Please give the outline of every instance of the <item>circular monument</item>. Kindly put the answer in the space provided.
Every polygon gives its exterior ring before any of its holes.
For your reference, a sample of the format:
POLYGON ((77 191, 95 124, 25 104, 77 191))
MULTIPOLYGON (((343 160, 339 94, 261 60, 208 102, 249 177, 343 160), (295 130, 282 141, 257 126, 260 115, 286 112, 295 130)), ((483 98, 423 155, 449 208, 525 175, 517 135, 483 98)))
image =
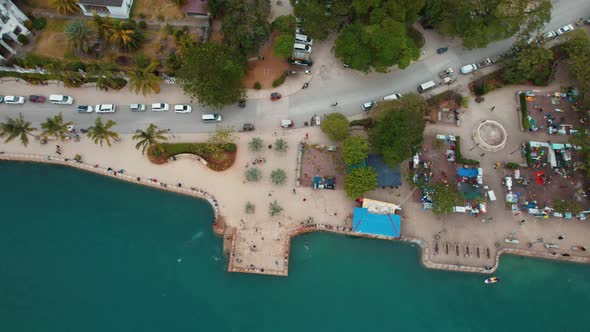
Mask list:
POLYGON ((476 142, 479 146, 485 150, 490 151, 498 151, 504 148, 506 144, 507 138, 507 133, 503 126, 499 123, 495 121, 491 120, 484 120, 475 127, 473 135, 476 142))

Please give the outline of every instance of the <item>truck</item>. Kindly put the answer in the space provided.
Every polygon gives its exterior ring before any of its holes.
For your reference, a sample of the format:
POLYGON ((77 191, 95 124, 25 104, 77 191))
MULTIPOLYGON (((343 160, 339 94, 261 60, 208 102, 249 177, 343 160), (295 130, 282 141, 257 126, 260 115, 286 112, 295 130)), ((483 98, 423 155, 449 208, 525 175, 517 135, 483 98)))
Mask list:
POLYGON ((444 78, 452 76, 454 73, 453 69, 454 68, 450 67, 445 70, 438 73, 440 78, 444 78))
POLYGON ((487 58, 477 63, 477 67, 480 68, 482 68, 490 65, 494 63, 493 62, 490 58, 487 58))

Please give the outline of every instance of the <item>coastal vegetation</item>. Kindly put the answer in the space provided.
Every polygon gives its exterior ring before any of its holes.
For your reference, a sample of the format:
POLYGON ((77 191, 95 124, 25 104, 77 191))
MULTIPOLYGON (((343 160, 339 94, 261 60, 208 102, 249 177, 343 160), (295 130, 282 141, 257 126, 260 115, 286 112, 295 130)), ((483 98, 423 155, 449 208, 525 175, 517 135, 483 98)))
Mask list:
POLYGON ((115 132, 110 129, 117 124, 116 122, 110 119, 105 124, 100 116, 95 121, 94 125, 89 127, 87 133, 88 137, 92 139, 95 144, 100 144, 101 148, 105 141, 110 148, 111 145, 111 140, 115 140, 119 139, 119 135, 115 132))
POLYGON ((276 169, 271 172, 271 180, 273 184, 278 185, 283 185, 286 181, 287 177, 286 172, 282 169, 276 169))
POLYGON ((32 132, 36 130, 36 128, 32 127, 30 122, 24 120, 22 113, 19 113, 19 116, 16 118, 7 117, 6 122, 0 122, 0 137, 5 137, 6 135, 5 143, 7 143, 18 137, 23 145, 26 147, 29 142, 29 136, 33 136, 32 132))
POLYGON ((256 182, 260 180, 262 176, 262 174, 258 167, 251 167, 247 169, 245 173, 246 179, 249 182, 256 182))
POLYGON ((163 142, 167 141, 168 137, 164 135, 166 132, 166 130, 159 129, 155 124, 151 123, 145 131, 138 129, 132 137, 132 139, 138 141, 136 145, 136 149, 141 150, 143 155, 147 151, 148 155, 158 155, 163 152, 163 142))
POLYGON ((160 64, 157 62, 153 62, 144 68, 138 66, 131 70, 126 73, 129 77, 129 89, 137 94, 140 92, 144 95, 152 93, 160 93, 160 83, 163 79, 155 74, 156 69, 160 64))
POLYGON ((344 188, 348 197, 354 199, 361 197, 363 197, 365 193, 374 189, 377 185, 377 175, 373 168, 367 167, 358 167, 349 172, 345 177, 345 181, 344 188))
POLYGON ((202 158, 207 162, 207 167, 216 171, 222 171, 231 167, 235 161, 237 148, 234 143, 230 143, 219 146, 213 146, 209 143, 161 143, 160 148, 150 149, 147 150, 148 159, 155 164, 163 164, 167 162, 176 155, 183 154, 192 154, 202 158), (215 153, 212 151, 218 151, 215 153))
POLYGON ((269 215, 271 216, 275 216, 279 214, 283 211, 283 207, 279 205, 279 203, 275 200, 269 203, 269 215))
POLYGON ((288 148, 287 140, 286 142, 283 138, 279 138, 275 140, 274 147, 275 150, 281 152, 286 152, 288 148))
POLYGON ((249 149, 254 152, 257 152, 261 150, 263 146, 263 142, 262 138, 258 137, 253 137, 249 143, 248 144, 249 149))
POLYGON ((73 125, 73 121, 64 122, 63 115, 64 114, 60 113, 53 117, 48 117, 45 122, 41 123, 42 135, 45 136, 53 136, 57 139, 65 140, 66 137, 70 137, 69 130, 69 126, 73 125))
POLYGON ((321 122, 320 126, 323 132, 333 141, 341 141, 346 138, 349 134, 349 122, 347 118, 343 114, 339 113, 331 113, 326 116, 326 118, 321 122))

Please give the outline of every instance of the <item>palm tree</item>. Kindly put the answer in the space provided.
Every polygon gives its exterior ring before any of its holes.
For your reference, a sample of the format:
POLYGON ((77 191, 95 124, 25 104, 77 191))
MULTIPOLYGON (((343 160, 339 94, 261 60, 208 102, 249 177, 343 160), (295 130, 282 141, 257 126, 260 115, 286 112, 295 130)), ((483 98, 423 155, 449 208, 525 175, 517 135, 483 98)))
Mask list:
POLYGON ((148 127, 146 131, 138 130, 136 131, 132 138, 133 140, 137 140, 136 148, 141 150, 143 155, 146 150, 158 149, 161 153, 162 149, 162 142, 167 141, 167 137, 163 135, 167 130, 161 130, 155 125, 152 122, 148 127))
POLYGON ((275 150, 280 151, 278 152, 283 152, 287 150, 288 146, 287 142, 284 139, 280 138, 275 141, 275 150))
POLYGON ((68 127, 74 123, 72 121, 63 123, 63 117, 62 113, 51 118, 47 118, 45 122, 41 124, 42 131, 44 135, 49 136, 55 136, 55 137, 63 140, 67 137, 71 137, 68 133, 68 127))
POLYGON ((254 137, 248 144, 250 150, 255 152, 260 151, 263 145, 263 141, 262 138, 258 137, 254 137))
POLYGON ((119 135, 115 132, 110 130, 110 128, 116 125, 115 121, 109 119, 106 124, 103 124, 102 117, 96 118, 94 126, 89 126, 87 134, 93 140, 95 144, 100 143, 101 148, 105 140, 109 148, 111 145, 111 139, 115 140, 119 138, 119 135))
POLYGON ((83 75, 79 71, 75 70, 71 70, 67 68, 67 64, 62 62, 56 61, 57 62, 52 62, 43 67, 53 75, 57 76, 59 80, 63 81, 66 86, 79 86, 83 83, 85 79, 83 75))
POLYGON ((115 86, 115 73, 118 69, 113 66, 108 64, 100 63, 96 63, 89 69, 89 74, 96 77, 96 89, 101 90, 111 87, 115 86))
POLYGON ((281 185, 285 183, 287 177, 286 172, 282 169, 276 169, 271 172, 271 181, 276 185, 281 185))
POLYGON ((85 53, 89 53, 96 43, 96 31, 93 27, 89 25, 84 21, 78 19, 66 25, 64 32, 69 41, 75 50, 81 51, 85 53))
POLYGON ((153 62, 145 68, 139 68, 137 67, 127 73, 129 77, 129 88, 137 94, 141 91, 144 96, 149 93, 153 92, 158 93, 160 92, 160 86, 161 78, 154 73, 155 69, 159 66, 159 62, 153 62))
POLYGON ((6 144, 14 139, 14 138, 19 137, 21 141, 26 147, 29 143, 29 139, 28 135, 34 136, 30 133, 36 130, 36 128, 31 127, 31 123, 24 120, 22 113, 19 113, 19 117, 15 119, 8 117, 6 122, 0 122, 0 137, 8 136, 5 141, 6 144))
POLYGON ((58 14, 68 14, 78 12, 80 11, 80 7, 77 4, 78 0, 50 0, 50 5, 55 8, 58 14))
POLYGON ((94 13, 91 23, 95 28, 97 32, 98 36, 105 40, 109 40, 111 36, 111 32, 114 27, 114 22, 112 18, 108 16, 104 17, 98 15, 98 14, 94 13))
POLYGON ((111 44, 116 44, 120 47, 126 49, 135 49, 139 47, 144 37, 142 33, 138 31, 136 27, 132 26, 128 23, 123 21, 115 21, 112 27, 109 31, 110 35, 108 39, 111 44))

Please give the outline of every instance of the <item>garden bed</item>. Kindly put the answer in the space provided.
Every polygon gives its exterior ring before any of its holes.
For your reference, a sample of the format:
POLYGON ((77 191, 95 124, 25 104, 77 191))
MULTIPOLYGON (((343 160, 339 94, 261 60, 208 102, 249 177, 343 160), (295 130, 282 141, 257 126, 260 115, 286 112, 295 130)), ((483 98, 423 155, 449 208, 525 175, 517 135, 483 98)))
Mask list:
POLYGON ((216 171, 223 171, 229 169, 235 162, 237 149, 236 145, 232 143, 224 145, 222 152, 216 155, 211 152, 211 146, 207 143, 162 143, 163 152, 155 154, 153 150, 148 150, 148 158, 152 163, 159 164, 167 163, 173 156, 183 154, 193 154, 202 158, 207 161, 207 167, 216 171))

